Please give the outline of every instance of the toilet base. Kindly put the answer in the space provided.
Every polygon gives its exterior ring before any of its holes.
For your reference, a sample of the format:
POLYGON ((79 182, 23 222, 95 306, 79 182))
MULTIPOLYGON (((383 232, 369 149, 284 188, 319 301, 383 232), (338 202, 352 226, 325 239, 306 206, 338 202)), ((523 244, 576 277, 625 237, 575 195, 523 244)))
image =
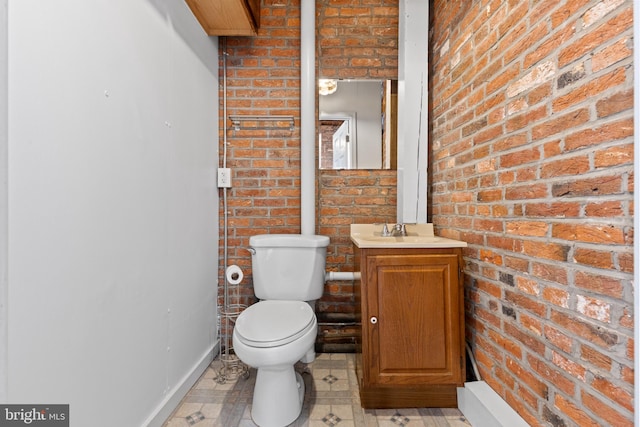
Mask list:
POLYGON ((305 386, 302 376, 294 370, 293 366, 280 367, 258 368, 253 396, 251 415, 254 422, 261 427, 284 427, 290 424, 298 418, 302 410, 302 405, 304 398, 305 386))
POLYGON ((307 364, 311 363, 315 360, 316 356, 315 350, 313 347, 309 350, 308 350, 306 354, 299 360, 303 363, 307 364))

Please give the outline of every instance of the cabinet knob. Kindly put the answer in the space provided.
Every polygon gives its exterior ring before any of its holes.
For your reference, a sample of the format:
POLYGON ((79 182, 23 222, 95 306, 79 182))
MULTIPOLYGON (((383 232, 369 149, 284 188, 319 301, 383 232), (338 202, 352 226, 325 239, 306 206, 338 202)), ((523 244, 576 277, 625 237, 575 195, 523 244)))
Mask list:
POLYGON ((377 317, 374 316, 370 318, 371 325, 372 324, 376 324, 378 321, 377 317))

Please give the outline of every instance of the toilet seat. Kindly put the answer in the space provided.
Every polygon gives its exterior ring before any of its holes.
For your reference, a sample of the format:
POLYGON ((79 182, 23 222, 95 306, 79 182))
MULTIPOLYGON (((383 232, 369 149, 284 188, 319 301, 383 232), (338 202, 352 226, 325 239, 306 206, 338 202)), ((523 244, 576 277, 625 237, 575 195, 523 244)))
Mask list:
POLYGON ((235 334, 246 346, 265 348, 281 346, 294 341, 304 335, 317 325, 316 317, 312 309, 306 302, 298 301, 267 300, 251 305, 238 316, 235 326, 235 334))

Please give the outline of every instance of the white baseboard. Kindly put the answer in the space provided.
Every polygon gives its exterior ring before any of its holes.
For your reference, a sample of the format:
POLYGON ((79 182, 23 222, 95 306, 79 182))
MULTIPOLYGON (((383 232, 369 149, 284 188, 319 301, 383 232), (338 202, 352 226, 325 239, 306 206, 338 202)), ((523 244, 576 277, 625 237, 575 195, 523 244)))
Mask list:
POLYGON ((458 407, 465 417, 473 427, 529 427, 529 424, 521 417, 484 381, 465 382, 465 387, 460 387, 457 389, 458 407))
POLYGON ((210 350, 206 352, 190 372, 185 375, 167 394, 156 410, 147 419, 142 425, 146 427, 161 427, 168 418, 178 406, 183 398, 211 363, 215 355, 218 354, 220 342, 219 339, 210 350))

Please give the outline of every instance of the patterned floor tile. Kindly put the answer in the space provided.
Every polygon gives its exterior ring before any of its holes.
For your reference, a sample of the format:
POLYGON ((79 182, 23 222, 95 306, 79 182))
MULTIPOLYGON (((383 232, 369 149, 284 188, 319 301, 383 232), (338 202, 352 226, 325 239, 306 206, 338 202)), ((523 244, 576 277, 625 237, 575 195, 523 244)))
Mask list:
MULTIPOLYGON (((456 408, 440 409, 427 408, 413 409, 365 410, 361 408, 357 380, 355 373, 355 354, 341 354, 318 354, 316 360, 309 365, 297 364, 295 369, 301 373, 305 382, 306 390, 301 416, 288 427, 466 427, 470 425, 456 408)), ((172 415, 162 427, 257 427, 251 418, 251 403, 256 371, 250 370, 248 378, 236 378, 219 381, 219 371, 221 364, 215 360, 192 388, 172 415)))
POLYGON ((184 402, 179 406, 177 410, 174 414, 174 417, 185 418, 201 409, 202 405, 201 403, 194 403, 184 402))
POLYGON ((192 414, 191 414, 186 417, 187 422, 191 425, 194 425, 201 421, 205 419, 205 415, 198 411, 192 414))

